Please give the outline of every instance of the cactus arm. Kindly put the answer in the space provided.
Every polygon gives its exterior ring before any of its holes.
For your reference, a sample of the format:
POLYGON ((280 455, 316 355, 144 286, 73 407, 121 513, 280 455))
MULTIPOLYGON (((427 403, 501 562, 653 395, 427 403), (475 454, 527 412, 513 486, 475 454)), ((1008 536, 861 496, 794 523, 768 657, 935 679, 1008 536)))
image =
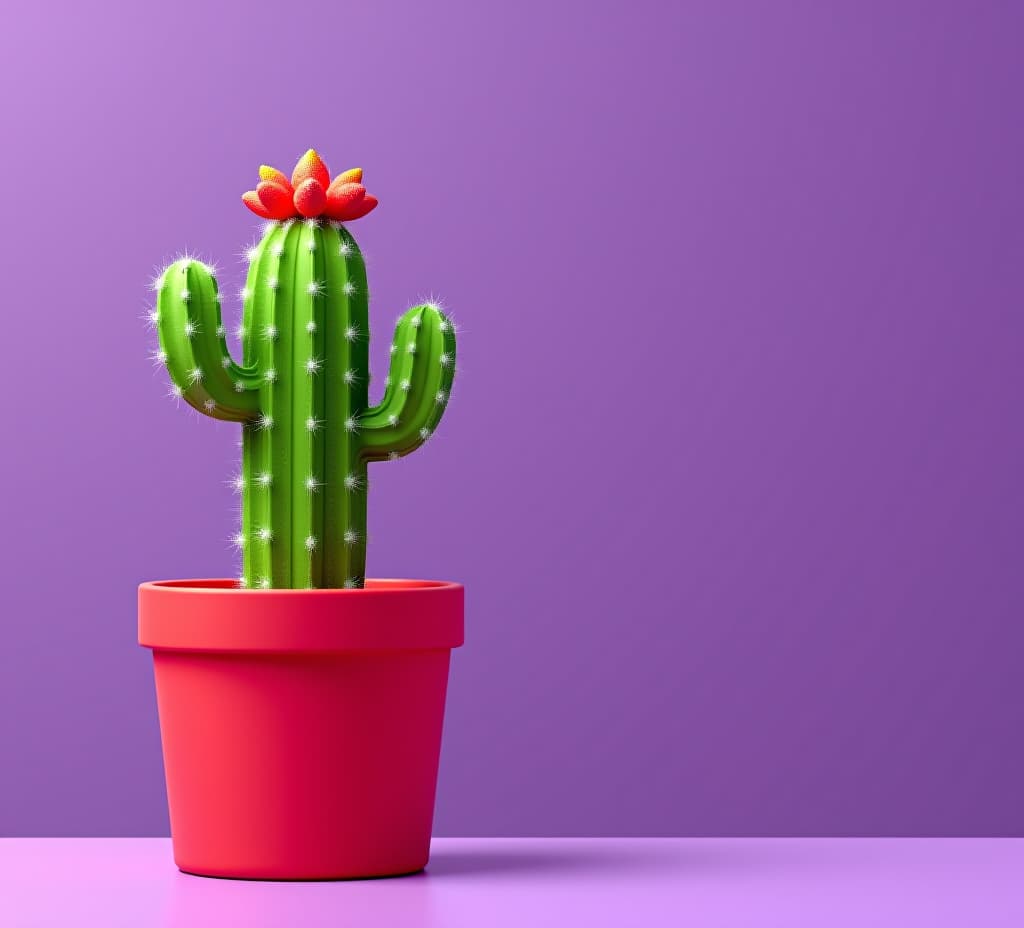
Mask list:
POLYGON ((432 304, 423 304, 407 311, 398 322, 392 344, 392 358, 384 398, 380 404, 366 411, 360 422, 363 461, 376 461, 403 456, 413 451, 429 438, 442 417, 451 390, 455 367, 455 337, 453 325, 446 315, 432 304))
POLYGON ((186 257, 171 264, 163 274, 158 293, 156 318, 162 356, 173 383, 184 399, 198 411, 217 419, 240 422, 253 421, 259 414, 258 378, 255 372, 238 366, 231 358, 225 340, 216 281, 204 264, 186 257))

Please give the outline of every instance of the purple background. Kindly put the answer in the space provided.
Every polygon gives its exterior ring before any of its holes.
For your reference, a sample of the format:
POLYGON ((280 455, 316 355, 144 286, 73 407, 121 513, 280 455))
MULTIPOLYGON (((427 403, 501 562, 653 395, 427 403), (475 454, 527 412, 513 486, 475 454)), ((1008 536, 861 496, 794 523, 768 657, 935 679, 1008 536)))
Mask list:
POLYGON ((235 429, 175 410, 145 356, 152 341, 139 322, 153 265, 183 246, 219 258, 232 293, 255 225, 237 200, 262 160, 287 168, 308 144, 321 148, 334 170, 361 163, 382 207, 354 228, 369 257, 378 362, 395 315, 418 296, 441 294, 462 325, 459 381, 436 443, 372 474, 370 572, 458 579, 468 584, 468 643, 454 661, 436 826, 439 835, 1024 834, 1024 643, 1022 355, 1023 6, 1010 3, 509 3, 103 4, 100 12, 69 2, 9 5, 0 39, 4 115, 0 165, 3 361, 0 365, 3 623, 0 663, 0 835, 154 835, 167 828, 150 659, 135 643, 135 584, 144 579, 229 573, 235 429))

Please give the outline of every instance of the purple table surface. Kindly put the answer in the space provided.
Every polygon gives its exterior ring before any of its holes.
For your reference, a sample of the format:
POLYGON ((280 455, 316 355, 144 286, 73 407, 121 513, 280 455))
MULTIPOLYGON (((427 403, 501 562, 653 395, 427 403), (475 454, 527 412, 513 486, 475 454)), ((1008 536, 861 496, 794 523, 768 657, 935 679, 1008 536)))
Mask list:
POLYGON ((859 926, 1018 926, 1024 923, 1024 839, 567 839, 443 838, 435 840, 427 872, 400 879, 325 883, 274 883, 205 879, 181 874, 172 864, 169 839, 0 839, 0 924, 5 928, 103 926, 219 926, 436 926, 442 928, 513 926, 772 926, 859 926))

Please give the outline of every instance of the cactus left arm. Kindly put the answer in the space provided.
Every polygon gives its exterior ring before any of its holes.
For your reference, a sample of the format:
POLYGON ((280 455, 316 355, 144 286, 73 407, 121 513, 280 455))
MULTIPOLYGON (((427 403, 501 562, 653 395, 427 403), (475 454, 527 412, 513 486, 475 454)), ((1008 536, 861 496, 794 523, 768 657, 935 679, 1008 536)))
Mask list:
POLYGON ((379 405, 368 409, 360 421, 363 460, 378 461, 411 453, 430 437, 443 415, 454 377, 456 344, 453 323, 433 304, 423 304, 407 311, 398 322, 392 344, 392 358, 384 398, 379 405))
POLYGON ((190 257, 173 262, 163 273, 159 289, 156 317, 163 361, 180 396, 199 411, 214 418, 242 422, 251 421, 259 415, 259 373, 238 366, 232 359, 226 344, 216 280, 205 265, 190 257))

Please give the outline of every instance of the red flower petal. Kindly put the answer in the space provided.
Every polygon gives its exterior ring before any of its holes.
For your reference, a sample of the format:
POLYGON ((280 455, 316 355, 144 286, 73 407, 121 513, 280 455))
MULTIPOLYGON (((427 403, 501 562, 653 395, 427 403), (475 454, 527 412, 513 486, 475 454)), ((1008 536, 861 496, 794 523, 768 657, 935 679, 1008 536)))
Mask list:
POLYGON ((259 176, 261 180, 277 184, 286 189, 290 195, 293 191, 291 182, 287 176, 282 172, 272 167, 262 164, 259 168, 259 176))
POLYGON ((251 190, 242 195, 242 201, 251 211, 262 218, 267 219, 273 218, 262 204, 255 190, 251 190))
POLYGON ((297 163, 291 177, 291 182, 296 191, 307 180, 312 178, 317 181, 325 191, 330 184, 330 177, 327 167, 315 150, 309 149, 297 163))
POLYGON ((360 218, 366 215, 374 209, 378 204, 377 198, 367 193, 359 204, 355 214, 348 218, 352 220, 360 218))
POLYGON ((311 218, 318 216, 323 212, 327 202, 326 193, 323 185, 316 179, 311 177, 302 182, 296 189, 293 199, 295 207, 304 217, 311 218))
POLYGON ((257 185, 256 192, 260 201, 271 218, 278 220, 286 219, 295 215, 295 209, 291 192, 275 182, 262 181, 257 185))
POLYGON ((338 184, 334 183, 327 191, 327 203, 325 211, 329 218, 341 221, 353 218, 356 211, 363 201, 366 192, 364 186, 356 183, 338 184))

